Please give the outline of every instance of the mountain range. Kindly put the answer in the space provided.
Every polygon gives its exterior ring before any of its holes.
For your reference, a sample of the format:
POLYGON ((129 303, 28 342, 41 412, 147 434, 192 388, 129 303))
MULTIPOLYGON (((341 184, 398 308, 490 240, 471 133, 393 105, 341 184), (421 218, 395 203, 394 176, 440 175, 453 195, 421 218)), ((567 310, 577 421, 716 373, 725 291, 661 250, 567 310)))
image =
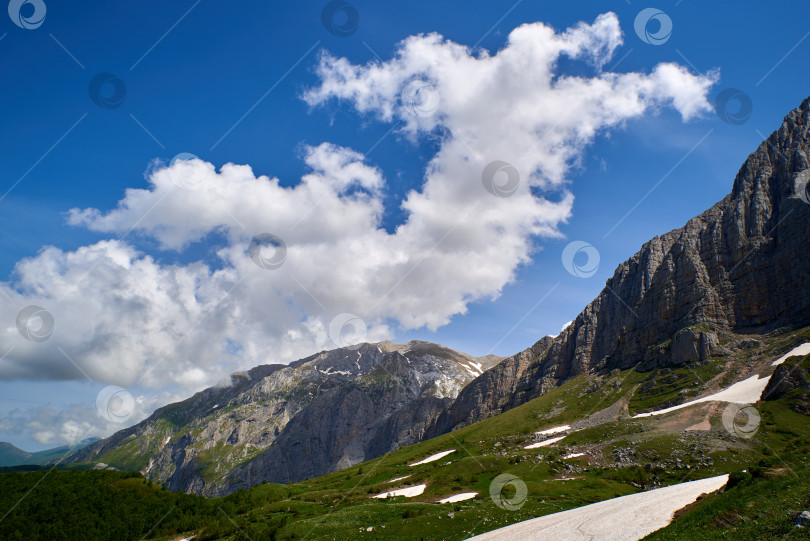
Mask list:
MULTIPOLYGON (((810 207, 806 189, 810 167, 810 101, 809 97, 745 160, 727 197, 681 227, 646 242, 636 254, 618 266, 600 294, 556 337, 545 337, 515 356, 478 358, 428 342, 365 344, 323 352, 290 364, 261 366, 232 376, 227 382, 160 409, 144 421, 72 454, 70 462, 101 462, 123 469, 136 470, 171 489, 206 495, 222 495, 263 482, 289 483, 337 471, 417 442, 436 437, 515 408, 548 393, 580 375, 610 375, 630 368, 642 373, 660 369, 697 368, 719 360, 737 358, 762 346, 754 336, 781 334, 810 325, 808 226, 810 207)), ((679 393, 658 407, 684 402, 688 393, 679 393)), ((744 365, 737 377, 748 377, 744 365)))
POLYGON ((99 438, 88 438, 72 446, 66 445, 40 451, 32 452, 28 452, 18 448, 12 444, 7 442, 0 442, 0 467, 13 467, 23 465, 45 465, 59 461, 63 457, 68 454, 76 451, 99 440, 99 438))
POLYGON ((208 495, 221 495, 265 481, 290 483, 347 467, 421 440, 428 428, 466 385, 502 359, 495 356, 476 358, 436 344, 414 341, 404 344, 384 342, 325 351, 287 365, 268 365, 232 375, 229 381, 203 391, 186 400, 159 409, 147 419, 71 456, 71 462, 103 462, 122 469, 142 471, 149 478, 166 484, 169 489, 208 495))

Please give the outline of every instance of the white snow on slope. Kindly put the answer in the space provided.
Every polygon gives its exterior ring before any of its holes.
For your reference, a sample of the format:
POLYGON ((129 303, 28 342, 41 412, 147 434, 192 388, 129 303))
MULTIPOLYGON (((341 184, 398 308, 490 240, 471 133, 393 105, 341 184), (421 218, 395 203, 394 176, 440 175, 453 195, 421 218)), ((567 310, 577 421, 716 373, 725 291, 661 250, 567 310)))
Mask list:
POLYGON ((465 369, 471 376, 476 377, 479 375, 473 368, 467 365, 461 363, 461 367, 465 369))
POLYGON ((421 484, 415 486, 404 488, 382 493, 371 497, 374 498, 379 498, 379 499, 398 496, 411 497, 417 496, 421 494, 425 491, 427 484, 421 484))
POLYGON ((470 492, 466 493, 462 493, 451 496, 438 501, 437 503, 453 503, 463 501, 474 498, 478 493, 476 492, 470 492))
POLYGON ((728 474, 701 480, 689 482, 612 499, 578 508, 533 519, 508 526, 474 537, 470 541, 492 541, 506 539, 513 541, 525 541, 541 539, 553 539, 559 541, 636 541, 672 522, 674 512, 692 502, 701 494, 714 491, 726 485, 728 474))
POLYGON ((525 446, 524 449, 532 449, 547 446, 557 442, 565 438, 567 436, 559 436, 561 437, 552 438, 536 443, 525 446))
POLYGON ((810 354, 810 341, 797 347, 792 350, 772 363, 771 367, 772 366, 777 366, 785 362, 789 357, 794 356, 802 356, 810 354))
MULTIPOLYGON (((764 378, 754 375, 747 379, 736 383, 726 389, 711 395, 664 409, 635 415, 631 418, 640 418, 663 414, 700 403, 712 401, 719 401, 742 404, 750 404, 758 402, 771 376, 764 378)), ((798 346, 776 361, 771 366, 783 363, 788 358, 795 355, 805 355, 810 352, 810 342, 798 346)))
POLYGON ((411 477, 411 475, 405 475, 407 476, 397 477, 386 482, 389 483, 390 483, 398 481, 411 477))
POLYGON ((336 374, 345 375, 352 375, 352 373, 348 371, 333 370, 333 367, 327 367, 327 369, 325 370, 318 369, 316 368, 317 371, 325 375, 332 375, 336 374))
POLYGON ((440 452, 430 456, 416 463, 410 464, 410 467, 412 467, 424 464, 438 460, 456 451, 452 448, 451 450, 440 452))
POLYGON ((583 456, 586 454, 583 452, 579 452, 581 453, 572 453, 567 455, 562 458, 564 459, 569 459, 583 456))
POLYGON ((552 434, 566 431, 572 428, 570 425, 565 425, 556 427, 537 432, 535 433, 538 435, 548 435, 552 434))

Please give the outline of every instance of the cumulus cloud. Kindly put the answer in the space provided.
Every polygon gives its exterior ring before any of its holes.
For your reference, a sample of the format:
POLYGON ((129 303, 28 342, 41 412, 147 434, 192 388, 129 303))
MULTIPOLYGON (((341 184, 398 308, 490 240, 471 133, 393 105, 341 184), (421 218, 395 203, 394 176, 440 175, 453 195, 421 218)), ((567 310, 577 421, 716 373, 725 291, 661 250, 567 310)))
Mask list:
POLYGON ((409 139, 435 138, 438 150, 425 166, 424 176, 401 202, 406 219, 389 233, 383 226, 385 174, 354 150, 327 143, 307 147, 304 159, 310 171, 292 186, 279 184, 279 179, 257 174, 247 165, 226 164, 219 169, 199 159, 181 160, 152 171, 147 189, 129 189, 115 210, 72 209, 68 223, 113 235, 137 234, 156 240, 161 251, 184 254, 190 245, 215 237, 224 241, 216 253, 217 265, 203 262, 167 264, 121 240, 108 240, 67 253, 52 246, 17 264, 14 281, 0 287, 12 302, 2 307, 4 320, 13 322, 18 309, 33 303, 54 314, 54 335, 42 343, 23 339, 13 325, 6 328, 2 340, 15 348, 0 368, 0 378, 88 378, 113 384, 194 390, 218 381, 225 372, 266 362, 285 362, 331 346, 328 323, 340 313, 357 314, 368 326, 368 340, 390 338, 398 329, 437 328, 465 311, 471 301, 497 297, 521 264, 529 263, 538 238, 560 236, 558 227, 573 214, 568 175, 596 134, 666 105, 674 107, 686 120, 711 109, 706 96, 715 76, 694 76, 675 64, 660 64, 647 73, 610 73, 602 70, 623 40, 616 15, 609 13, 560 33, 541 23, 523 25, 511 32, 504 48, 494 54, 456 44, 435 33, 405 38, 391 60, 358 65, 322 52, 316 70, 321 82, 302 96, 315 109, 337 99, 361 113, 392 124, 409 139), (268 234, 284 242, 287 257, 279 268, 268 270, 256 265, 253 238, 268 234), (588 63, 591 76, 569 76, 555 71, 562 56, 588 63))

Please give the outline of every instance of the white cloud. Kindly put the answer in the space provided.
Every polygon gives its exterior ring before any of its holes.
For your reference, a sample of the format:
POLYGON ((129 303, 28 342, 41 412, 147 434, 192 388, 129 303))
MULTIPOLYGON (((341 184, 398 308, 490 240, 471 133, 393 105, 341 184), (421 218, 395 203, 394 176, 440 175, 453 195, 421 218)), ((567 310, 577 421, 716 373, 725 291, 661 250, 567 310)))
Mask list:
MULTIPOLYGON (((91 398, 90 402, 78 403, 58 408, 49 404, 24 410, 14 409, 6 414, 0 424, 0 432, 17 435, 24 433, 30 435, 31 439, 42 445, 56 446, 66 444, 75 444, 89 437, 106 437, 121 429, 124 425, 109 421, 99 415, 91 398)), ((167 403, 187 398, 184 396, 164 392, 145 396, 139 396, 135 398, 128 425, 135 424, 150 415, 154 409, 167 403)))
POLYGON ((326 143, 306 149, 305 160, 311 171, 292 187, 281 186, 276 178, 255 175, 250 166, 227 164, 220 168, 196 159, 153 170, 147 189, 129 189, 115 210, 72 209, 68 222, 101 232, 123 235, 131 232, 156 239, 162 249, 183 253, 189 245, 217 235, 225 239, 216 269, 205 263, 165 264, 117 239, 66 252, 50 246, 16 266, 16 281, 0 286, 13 301, 0 308, 4 321, 14 321, 17 310, 30 303, 42 306, 55 316, 54 336, 42 343, 25 341, 12 326, 1 336, 16 348, 0 369, 0 377, 83 378, 57 345, 93 379, 126 387, 135 384, 160 389, 172 385, 190 391, 216 382, 226 372, 267 362, 285 362, 333 345, 328 338, 329 320, 341 313, 357 314, 368 324, 370 341, 392 336, 391 323, 401 329, 438 328, 476 299, 496 298, 520 265, 528 263, 537 238, 559 236, 558 226, 571 217, 573 201, 566 175, 582 156, 586 146, 600 132, 665 105, 672 105, 686 120, 711 109, 705 97, 715 77, 694 76, 675 64, 659 64, 649 73, 610 73, 601 71, 622 41, 617 17, 610 13, 561 33, 537 22, 513 30, 505 47, 495 54, 472 50, 431 33, 404 39, 391 60, 360 65, 323 53, 316 71, 322 83, 302 96, 313 108, 336 98, 384 122, 401 122, 401 132, 411 139, 438 137, 438 150, 426 166, 423 181, 400 202, 407 218, 391 234, 382 227, 385 175, 356 151, 326 143), (280 237, 287 246, 286 262, 277 270, 262 270, 250 259, 250 239, 265 232, 280 237), (513 165, 521 180, 510 197, 496 197, 490 191, 507 190, 505 172, 497 174, 488 192, 481 178, 485 167, 496 159, 513 165), (589 63, 592 76, 569 77, 555 72, 562 55, 589 63))

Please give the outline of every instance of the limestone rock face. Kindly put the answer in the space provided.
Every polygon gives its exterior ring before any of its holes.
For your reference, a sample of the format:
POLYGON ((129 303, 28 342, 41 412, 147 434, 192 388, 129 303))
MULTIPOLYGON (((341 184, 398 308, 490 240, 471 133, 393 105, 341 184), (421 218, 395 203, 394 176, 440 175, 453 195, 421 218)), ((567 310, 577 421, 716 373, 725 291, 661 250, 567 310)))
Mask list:
POLYGON ((146 420, 78 452, 69 459, 74 462, 103 461, 121 469, 138 469, 151 479, 166 484, 168 488, 212 496, 223 495, 264 481, 289 483, 335 471, 421 440, 425 431, 466 384, 502 359, 495 356, 476 358, 436 344, 414 341, 404 344, 386 342, 322 352, 288 365, 261 366, 232 376, 230 380, 194 395, 190 399, 161 408, 146 420))
POLYGON ((781 126, 747 158, 735 178, 731 193, 704 213, 692 219, 682 227, 648 241, 633 257, 619 265, 603 290, 558 337, 545 338, 471 382, 427 433, 434 436, 522 404, 575 375, 616 368, 649 370, 657 367, 689 365, 726 352, 719 344, 716 332, 726 330, 738 333, 759 332, 782 327, 793 328, 810 325, 810 234, 810 192, 807 188, 810 175, 810 97, 786 116, 781 126))
POLYGON ((810 373, 800 365, 788 362, 778 366, 771 377, 761 396, 762 400, 776 400, 782 398, 785 394, 798 389, 810 390, 810 373))

